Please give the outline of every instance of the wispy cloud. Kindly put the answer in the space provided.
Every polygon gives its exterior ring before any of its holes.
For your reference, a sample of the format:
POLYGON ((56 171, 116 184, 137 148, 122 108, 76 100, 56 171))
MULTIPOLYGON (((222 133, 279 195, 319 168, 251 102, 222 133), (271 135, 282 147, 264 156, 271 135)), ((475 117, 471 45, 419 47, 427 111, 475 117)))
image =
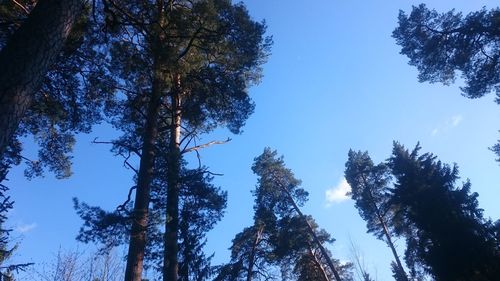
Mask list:
POLYGON ((446 131, 452 128, 459 126, 463 120, 464 119, 462 115, 458 114, 453 116, 452 116, 446 120, 438 126, 431 131, 431 136, 436 136, 442 132, 446 131))
POLYGON ((26 233, 31 231, 37 227, 37 223, 32 223, 30 224, 19 224, 15 229, 16 232, 22 233, 26 233))
POLYGON ((346 194, 351 191, 351 187, 350 186, 347 182, 345 178, 343 178, 337 185, 325 191, 325 198, 327 203, 327 207, 328 207, 335 203, 339 203, 349 199, 350 197, 346 194))
POLYGON ((451 126, 454 127, 458 126, 461 122, 463 119, 462 115, 454 115, 456 116, 452 116, 450 122, 451 120, 451 126))

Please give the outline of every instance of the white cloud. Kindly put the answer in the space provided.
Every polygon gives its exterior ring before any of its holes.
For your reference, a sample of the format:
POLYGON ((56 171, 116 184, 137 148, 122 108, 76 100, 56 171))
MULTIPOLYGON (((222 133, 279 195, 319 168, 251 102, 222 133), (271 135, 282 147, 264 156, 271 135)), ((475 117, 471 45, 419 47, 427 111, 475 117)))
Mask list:
POLYGON ((463 119, 464 118, 460 115, 456 115, 452 117, 451 118, 451 125, 454 127, 458 126, 461 122, 463 119))
POLYGON ((335 203, 339 203, 349 199, 351 198, 346 194, 351 191, 351 187, 350 186, 347 182, 345 178, 343 178, 337 185, 325 191, 325 197, 327 204, 327 206, 330 206, 335 203))
POLYGON ((462 115, 458 114, 449 118, 442 123, 431 131, 431 136, 435 136, 443 132, 443 133, 451 129, 460 125, 463 120, 464 119, 462 115))
POLYGON ((30 224, 21 224, 16 227, 15 230, 16 231, 20 233, 26 233, 31 231, 37 227, 37 225, 36 223, 32 223, 30 224))

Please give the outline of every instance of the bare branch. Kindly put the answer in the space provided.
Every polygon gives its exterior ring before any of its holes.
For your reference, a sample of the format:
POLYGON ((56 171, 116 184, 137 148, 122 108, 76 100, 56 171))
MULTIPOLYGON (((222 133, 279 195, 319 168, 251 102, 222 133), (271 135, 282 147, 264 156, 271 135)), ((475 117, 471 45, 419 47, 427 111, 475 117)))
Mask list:
POLYGON ((140 157, 142 157, 141 154, 137 148, 133 147, 122 142, 112 141, 97 141, 98 137, 97 137, 91 142, 94 144, 110 144, 122 147, 127 149, 132 152, 133 152, 140 157))
POLYGON ((125 210, 125 206, 131 201, 131 197, 133 190, 134 190, 138 187, 136 186, 132 186, 129 190, 127 198, 127 200, 122 204, 117 207, 116 210, 120 212, 121 211, 125 210))
POLYGON ((29 13, 29 11, 21 4, 15 0, 12 0, 13 3, 20 8, 28 15, 29 13))
POLYGON ((198 151, 199 150, 213 145, 229 143, 227 142, 231 141, 231 138, 227 138, 225 141, 213 141, 200 145, 195 146, 190 148, 184 149, 183 150, 181 153, 182 154, 194 151, 198 151))

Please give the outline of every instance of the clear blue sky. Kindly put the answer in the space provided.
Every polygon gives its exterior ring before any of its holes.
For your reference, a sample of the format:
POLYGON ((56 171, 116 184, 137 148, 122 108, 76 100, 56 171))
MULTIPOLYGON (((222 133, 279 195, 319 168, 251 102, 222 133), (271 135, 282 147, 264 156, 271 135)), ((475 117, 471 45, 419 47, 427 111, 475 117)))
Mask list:
MULTIPOLYGON (((500 168, 492 152, 486 149, 500 139, 500 107, 494 103, 492 95, 474 101, 461 97, 459 89, 460 81, 451 86, 418 83, 416 70, 407 64, 407 58, 400 55, 391 33, 397 23, 398 9, 408 10, 422 1, 336 1, 332 0, 308 1, 247 0, 246 5, 254 19, 266 19, 269 34, 275 39, 272 54, 264 68, 263 82, 250 90, 257 109, 249 119, 242 135, 234 136, 229 144, 209 148, 202 152, 202 162, 214 171, 225 175, 215 179, 216 183, 229 192, 228 207, 224 218, 209 235, 208 252, 215 252, 214 263, 228 261, 228 249, 235 234, 252 223, 253 199, 250 192, 257 182, 250 169, 253 159, 269 146, 285 156, 285 161, 310 193, 310 199, 304 208, 305 212, 314 216, 320 225, 338 239, 331 248, 335 257, 345 260, 350 259, 349 240, 353 240, 362 253, 369 271, 380 280, 389 280, 390 251, 384 244, 366 233, 365 223, 361 220, 350 199, 327 202, 326 191, 338 188, 343 178, 344 166, 349 148, 369 151, 375 162, 383 161, 390 155, 393 139, 411 148, 420 140, 424 152, 434 152, 443 162, 459 164, 462 179, 470 178, 473 191, 478 192, 480 205, 489 217, 500 219, 500 168)), ((89 144, 93 138, 110 139, 115 133, 102 125, 89 135, 79 137, 74 156, 74 176, 67 180, 55 180, 51 175, 30 181, 23 179, 21 167, 10 173, 12 194, 16 204, 9 221, 21 243, 15 259, 40 263, 52 257, 59 247, 76 248, 75 237, 81 222, 72 208, 72 196, 91 204, 112 208, 123 201, 132 182, 132 172, 123 168, 121 159, 113 157, 106 146, 89 144)), ((454 8, 465 13, 494 5, 494 1, 453 0, 428 2, 428 6, 444 12, 454 8)), ((223 129, 207 136, 205 140, 224 139, 231 134, 223 129)), ((28 145, 27 152, 33 154, 34 148, 28 145)))

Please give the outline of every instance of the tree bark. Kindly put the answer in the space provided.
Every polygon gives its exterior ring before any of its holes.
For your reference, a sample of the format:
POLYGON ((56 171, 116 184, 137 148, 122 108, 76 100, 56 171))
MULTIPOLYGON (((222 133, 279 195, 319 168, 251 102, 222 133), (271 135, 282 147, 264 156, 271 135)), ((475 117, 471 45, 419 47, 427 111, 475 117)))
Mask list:
POLYGON ((153 67, 155 68, 151 99, 149 102, 143 139, 143 145, 138 175, 131 233, 130 237, 125 276, 125 281, 142 281, 142 276, 148 220, 150 197, 150 187, 152 179, 155 159, 156 155, 156 146, 158 131, 158 122, 161 97, 161 74, 158 67, 153 67))
POLYGON ((178 281, 178 251, 179 215, 180 178, 181 166, 180 135, 181 137, 181 120, 182 116, 181 105, 181 88, 179 75, 174 76, 174 89, 171 96, 172 118, 172 123, 170 127, 170 141, 167 159, 168 157, 167 186, 167 195, 165 240, 163 281, 178 281))
POLYGON ((77 17, 81 15, 84 5, 82 0, 40 0, 32 11, 24 24, 14 33, 0 53, 0 157, 1 159, 9 142, 14 135, 24 114, 30 106, 34 95, 39 88, 47 72, 56 61, 58 56, 63 48, 64 44, 77 17))

